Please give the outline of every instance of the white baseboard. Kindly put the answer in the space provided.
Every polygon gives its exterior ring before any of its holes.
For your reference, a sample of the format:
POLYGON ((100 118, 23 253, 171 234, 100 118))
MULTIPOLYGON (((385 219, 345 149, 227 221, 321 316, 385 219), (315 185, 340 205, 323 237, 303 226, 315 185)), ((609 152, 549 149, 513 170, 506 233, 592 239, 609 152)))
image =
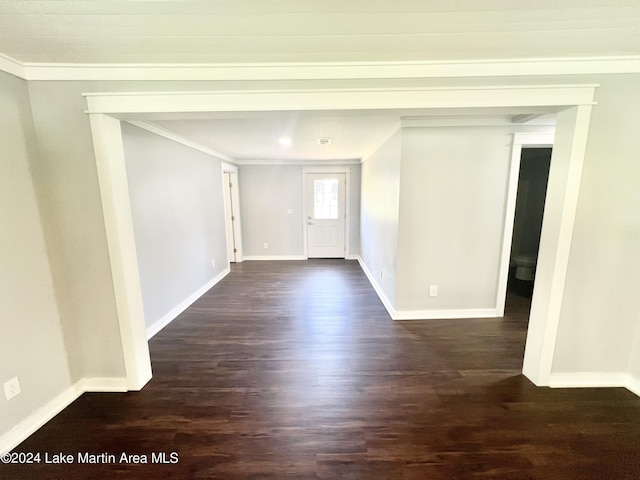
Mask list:
POLYGON ((626 387, 628 382, 629 376, 625 373, 602 373, 578 372, 576 373, 552 373, 549 380, 549 386, 552 388, 593 388, 600 387, 607 388, 626 387))
POLYGON ((637 378, 629 374, 627 374, 626 388, 631 392, 638 396, 640 396, 640 379, 637 378))
POLYGON ((125 378, 84 378, 67 388, 14 427, 6 433, 0 437, 0 456, 11 451, 77 399, 85 392, 122 392, 127 391, 127 383, 125 378))
MULTIPOLYGON (((263 255, 261 256, 244 256, 242 260, 249 261, 278 261, 282 260, 286 261, 291 260, 308 260, 307 256, 301 255, 263 255)), ((344 257, 347 260, 358 260, 359 256, 357 255, 348 255, 344 257)))
POLYGON ((484 318, 494 318, 499 317, 498 312, 494 307, 490 309, 469 309, 415 310, 396 310, 394 320, 419 320, 442 319, 461 319, 484 318))
POLYGON ((230 273, 230 268, 228 265, 227 268, 192 294, 182 302, 147 328, 147 339, 149 340, 158 333, 176 318, 203 295, 214 286, 221 281, 224 277, 230 273))
POLYGON ((374 275, 368 269, 362 258, 358 255, 356 259, 359 263, 363 271, 367 277, 374 290, 383 304, 388 313, 393 320, 395 316, 395 310, 389 300, 384 293, 381 287, 377 282, 374 275))
POLYGON ((486 309, 461 309, 439 310, 397 310, 393 307, 380 286, 377 282, 375 277, 369 270, 360 256, 356 258, 375 291, 393 320, 417 320, 440 319, 484 318, 494 318, 498 317, 498 310, 494 308, 486 309))
POLYGON ((9 452, 21 443, 79 397, 83 392, 77 383, 66 389, 44 405, 38 409, 0 438, 0 455, 9 452))
POLYGON ((296 260, 307 260, 307 257, 300 255, 268 255, 264 256, 244 256, 244 261, 265 261, 296 260))
POLYGON ((80 388, 82 392, 127 392, 128 390, 127 378, 108 377, 110 378, 83 378, 75 384, 80 388))

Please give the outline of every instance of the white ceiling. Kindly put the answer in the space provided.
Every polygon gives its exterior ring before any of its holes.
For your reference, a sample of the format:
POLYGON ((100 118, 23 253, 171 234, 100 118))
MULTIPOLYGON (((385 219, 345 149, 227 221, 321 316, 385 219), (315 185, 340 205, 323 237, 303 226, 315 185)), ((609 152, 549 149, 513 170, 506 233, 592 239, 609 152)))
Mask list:
MULTIPOLYGON (((640 55, 640 0, 219 0, 196 1, 182 0, 0 0, 0 52, 21 62, 62 63, 186 63, 193 64, 216 63, 307 62, 447 61, 640 55)), ((509 122, 509 117, 529 111, 431 111, 405 111, 285 112, 159 116, 148 118, 162 127, 239 161, 290 160, 346 160, 363 158, 377 148, 403 116, 492 116, 496 121, 509 122), (294 141, 290 147, 280 146, 278 138, 289 135, 294 141), (331 145, 318 145, 318 137, 331 137, 331 145)))
MULTIPOLYGON (((397 110, 375 111, 352 110, 338 111, 209 113, 196 116, 190 119, 174 118, 170 115, 150 116, 146 119, 154 124, 240 162, 289 161, 302 161, 361 160, 377 149, 399 125, 402 119, 418 122, 426 122, 430 125, 444 125, 474 122, 485 124, 510 124, 515 114, 533 113, 542 114, 545 110, 531 108, 526 110, 503 109, 427 110, 397 110), (293 140, 290 146, 279 145, 279 139, 286 136, 293 140), (330 145, 320 145, 317 140, 321 137, 331 137, 330 145)), ((550 114, 535 119, 536 124, 555 125, 555 115, 550 114)))
POLYGON ((399 122, 394 115, 367 115, 363 113, 338 116, 330 112, 314 114, 306 112, 274 112, 248 115, 243 118, 155 121, 154 123, 160 126, 221 153, 236 160, 348 160, 359 159, 375 147, 375 139, 384 140, 399 122), (293 141, 290 146, 280 145, 279 138, 288 137, 293 141), (317 140, 321 137, 331 137, 331 143, 327 145, 320 145, 317 140))
POLYGON ((350 61, 412 61, 640 55, 640 0, 244 0, 188 1, 184 0, 0 0, 0 52, 23 62, 127 63, 297 62, 350 61))

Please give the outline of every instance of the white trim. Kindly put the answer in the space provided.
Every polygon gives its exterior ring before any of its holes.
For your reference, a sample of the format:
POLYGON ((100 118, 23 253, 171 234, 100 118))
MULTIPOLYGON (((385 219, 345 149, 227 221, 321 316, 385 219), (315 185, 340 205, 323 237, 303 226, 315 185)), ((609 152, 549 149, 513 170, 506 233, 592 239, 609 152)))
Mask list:
POLYGON ((495 308, 482 309, 460 309, 438 310, 397 310, 394 308, 381 287, 377 282, 375 276, 370 272, 362 258, 358 255, 356 258, 374 290, 386 309, 392 320, 398 321, 413 320, 455 319, 495 318, 500 316, 495 308))
POLYGON ((238 166, 235 164, 221 162, 221 168, 223 172, 231 172, 238 173, 238 166))
POLYGON ((344 259, 350 256, 350 209, 351 177, 350 179, 351 169, 349 166, 324 166, 303 167, 302 172, 302 216, 303 238, 303 250, 305 258, 308 258, 308 240, 307 215, 307 174, 345 174, 345 216, 344 220, 345 224, 345 248, 344 259))
MULTIPOLYGON (((544 115, 543 112, 529 115, 493 115, 465 117, 451 116, 446 115, 430 117, 401 117, 402 128, 441 127, 478 127, 515 126, 522 124, 544 115)), ((536 126, 555 126, 555 120, 549 119, 542 123, 537 123, 536 126)))
POLYGON ((515 115, 511 117, 511 123, 516 124, 526 124, 538 118, 544 114, 538 113, 534 113, 532 114, 523 114, 515 115))
POLYGON ((601 373, 579 372, 577 373, 554 373, 550 375, 549 382, 549 387, 554 388, 590 388, 594 387, 605 388, 611 388, 626 387, 628 380, 628 375, 625 373, 601 373))
POLYGON ((552 147, 555 140, 555 133, 526 132, 517 132, 513 134, 513 144, 517 144, 523 147, 530 148, 543 148, 552 147))
POLYGON ((559 115, 558 127, 562 129, 562 139, 557 129, 550 170, 543 220, 529 324, 523 364, 523 374, 538 386, 548 385, 551 374, 561 313, 578 200, 592 107, 584 105, 563 111, 559 115))
POLYGON ((261 256, 244 256, 244 261, 280 261, 301 260, 307 260, 307 257, 302 255, 265 255, 261 256))
POLYGON ((395 315, 395 310, 390 301, 386 296, 381 286, 377 282, 374 275, 370 272, 362 258, 358 254, 357 259, 359 264, 365 274, 378 297, 387 311, 391 319, 394 319, 395 315))
POLYGON ((70 386, 32 413, 6 433, 0 437, 0 455, 10 452, 49 421, 71 404, 85 392, 125 392, 128 388, 127 378, 84 378, 70 386))
MULTIPOLYGON (((244 257, 242 237, 242 229, 239 187, 239 170, 237 165, 221 162, 221 174, 223 203, 225 208, 225 238, 228 243, 229 239, 229 228, 233 229, 233 236, 235 252, 233 252, 233 256, 235 263, 240 263, 244 261, 244 257), (235 189, 231 187, 231 205, 228 205, 227 194, 227 186, 225 182, 225 173, 229 173, 230 183, 235 184, 235 189), (229 212, 232 212, 233 220, 227 217, 229 212), (236 207, 234 211, 233 206, 236 207)), ((227 258, 229 261, 229 246, 227 243, 227 258)))
POLYGON ((294 166, 334 166, 357 165, 361 163, 361 159, 330 160, 308 159, 304 160, 292 159, 236 159, 235 162, 239 165, 243 166, 248 165, 259 165, 294 166))
POLYGON ((95 378, 83 378, 76 383, 77 387, 83 392, 127 392, 127 378, 109 377, 97 377, 95 378))
POLYGON ((197 290, 151 325, 147 327, 147 339, 151 339, 164 328, 201 297, 230 273, 230 267, 228 266, 223 271, 197 290))
POLYGON ((147 340, 143 304, 127 178, 121 125, 119 121, 109 116, 92 114, 90 120, 106 235, 120 332, 125 368, 130 390, 139 390, 151 379, 152 375, 148 344, 147 340))
POLYGON ((419 88, 333 89, 262 90, 226 91, 138 92, 98 92, 84 93, 88 107, 87 113, 121 114, 205 112, 219 111, 232 112, 243 111, 330 110, 444 108, 535 107, 593 105, 596 84, 565 84, 561 85, 525 85, 419 88))
POLYGON ((625 386, 631 392, 640 397, 640 379, 639 379, 632 375, 631 374, 627 374, 627 378, 625 386))
MULTIPOLYGON (((640 73, 640 55, 626 56, 572 57, 435 61, 376 62, 316 62, 294 63, 226 63, 186 64, 125 64, 24 62, 5 56, 25 80, 111 80, 140 81, 159 80, 300 80, 360 79, 377 78, 385 79, 402 78, 439 78, 564 75, 640 73)), ((0 67, 4 69, 4 61, 0 67)))
POLYGON ((11 451, 74 401, 83 393, 78 383, 70 386, 34 412, 6 433, 0 437, 0 455, 11 451))
POLYGON ((628 373, 620 372, 604 373, 600 372, 596 373, 592 372, 579 372, 575 373, 551 373, 549 380, 549 387, 554 388, 625 388, 635 395, 640 397, 640 381, 632 375, 628 373))
POLYGON ((221 160, 232 163, 237 163, 234 159, 224 154, 218 152, 210 148, 186 138, 167 129, 147 121, 126 120, 127 123, 183 145, 221 160))
POLYGON ((235 207, 233 211, 234 216, 233 229, 236 250, 235 255, 236 263, 241 263, 244 259, 242 228, 242 220, 240 198, 240 191, 239 193, 240 186, 239 173, 236 168, 236 172, 229 171, 230 178, 235 187, 231 189, 232 205, 235 207))
POLYGON ((513 230, 515 218, 515 213, 522 146, 514 140, 512 147, 511 158, 509 169, 509 177, 507 191, 507 197, 505 209, 505 216, 503 230, 502 249, 499 267, 499 277, 497 289, 496 309, 500 314, 500 316, 504 316, 505 305, 506 301, 506 293, 510 260, 510 253, 512 244, 513 230))
POLYGON ((396 310, 393 319, 396 320, 421 320, 444 319, 465 319, 488 318, 495 318, 500 316, 497 310, 492 308, 486 309, 460 309, 438 310, 396 310))
POLYGON ((23 79, 26 79, 26 73, 25 68, 23 64, 17 60, 4 54, 0 53, 0 70, 23 79))
POLYGON ((496 301, 496 310, 499 316, 504 316, 511 249, 514 223, 521 155, 523 147, 552 147, 555 135, 553 134, 529 133, 513 133, 513 139, 511 157, 509 169, 509 176, 503 228, 502 250, 500 259, 499 274, 496 301))
POLYGON ((359 255, 355 254, 351 254, 347 256, 345 256, 345 260, 357 260, 359 259, 359 255))

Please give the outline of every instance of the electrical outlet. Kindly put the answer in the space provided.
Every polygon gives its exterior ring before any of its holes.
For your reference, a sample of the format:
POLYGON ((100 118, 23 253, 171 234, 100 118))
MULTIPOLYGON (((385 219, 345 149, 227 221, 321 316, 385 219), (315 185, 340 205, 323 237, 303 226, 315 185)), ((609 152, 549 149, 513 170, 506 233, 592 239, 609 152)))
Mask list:
POLYGON ((264 249, 268 249, 268 243, 266 242, 264 242, 263 247, 264 249))
POLYGON ((432 297, 437 297, 438 293, 438 286, 436 285, 431 285, 429 288, 429 296, 432 297))
POLYGON ((294 214, 293 213, 293 209, 288 209, 287 213, 290 215, 294 214))
POLYGON ((17 377, 15 377, 4 383, 4 390, 6 399, 9 400, 21 393, 19 381, 17 377))
POLYGON ((212 268, 216 269, 215 268, 215 260, 213 259, 211 260, 212 268))

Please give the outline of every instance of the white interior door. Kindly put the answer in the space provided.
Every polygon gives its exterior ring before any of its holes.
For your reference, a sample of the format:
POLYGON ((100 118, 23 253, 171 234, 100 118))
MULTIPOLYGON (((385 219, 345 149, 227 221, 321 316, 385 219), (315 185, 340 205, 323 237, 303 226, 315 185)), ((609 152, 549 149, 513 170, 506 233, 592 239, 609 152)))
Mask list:
POLYGON ((234 218, 232 192, 232 181, 230 172, 223 172, 224 178, 223 177, 225 215, 227 243, 227 249, 228 261, 232 263, 236 262, 236 251, 234 233, 234 218))
POLYGON ((307 258, 345 258, 345 201, 346 175, 342 173, 329 173, 325 174, 313 173, 308 173, 306 179, 307 205, 307 258))
POLYGON ((229 262, 242 262, 243 258, 242 243, 239 194, 238 183, 238 173, 235 171, 230 171, 224 170, 224 163, 223 166, 223 189, 225 212, 226 231, 227 243, 227 253, 229 262))

